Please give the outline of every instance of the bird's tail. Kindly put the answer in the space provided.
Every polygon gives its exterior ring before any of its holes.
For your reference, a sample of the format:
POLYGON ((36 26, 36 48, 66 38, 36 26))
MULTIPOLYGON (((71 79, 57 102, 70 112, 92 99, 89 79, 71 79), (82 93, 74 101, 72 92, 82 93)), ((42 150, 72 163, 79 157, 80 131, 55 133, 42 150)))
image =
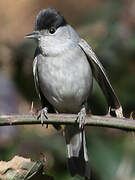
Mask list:
POLYGON ((88 162, 88 158, 86 146, 85 133, 85 131, 84 130, 79 128, 78 125, 67 125, 65 129, 65 135, 67 147, 68 165, 71 175, 71 176, 78 175, 79 175, 85 178, 86 179, 90 179, 90 166, 88 162))

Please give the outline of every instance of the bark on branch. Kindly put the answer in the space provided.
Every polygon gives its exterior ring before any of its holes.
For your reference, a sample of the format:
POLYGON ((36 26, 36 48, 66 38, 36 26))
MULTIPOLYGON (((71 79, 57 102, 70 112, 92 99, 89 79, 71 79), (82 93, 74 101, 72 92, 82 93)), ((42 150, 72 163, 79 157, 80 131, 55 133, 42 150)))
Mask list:
MULTIPOLYGON (((96 116, 92 115, 86 117, 86 125, 91 126, 106 127, 111 128, 115 128, 130 131, 135 131, 135 120, 131 119, 122 118, 118 118, 106 116, 96 116)), ((40 120, 38 120, 37 121, 36 116, 28 115, 0 115, 0 126, 19 125, 28 125, 41 124, 40 120)), ((77 115, 75 114, 48 114, 48 119, 45 119, 44 124, 65 124, 72 124, 76 123, 76 119, 77 115)))

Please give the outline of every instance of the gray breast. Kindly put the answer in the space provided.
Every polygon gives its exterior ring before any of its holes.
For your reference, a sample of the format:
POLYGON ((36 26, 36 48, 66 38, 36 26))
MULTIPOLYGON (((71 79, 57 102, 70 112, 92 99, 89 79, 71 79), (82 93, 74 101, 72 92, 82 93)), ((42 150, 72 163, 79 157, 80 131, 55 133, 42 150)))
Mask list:
POLYGON ((92 74, 90 66, 86 57, 84 53, 80 48, 81 47, 77 46, 71 50, 69 50, 62 54, 56 57, 43 57, 42 55, 38 55, 37 59, 37 63, 39 75, 39 80, 41 89, 44 95, 48 100, 54 107, 54 108, 60 112, 71 113, 75 113, 79 112, 80 109, 82 104, 88 97, 91 91, 92 81, 92 74))

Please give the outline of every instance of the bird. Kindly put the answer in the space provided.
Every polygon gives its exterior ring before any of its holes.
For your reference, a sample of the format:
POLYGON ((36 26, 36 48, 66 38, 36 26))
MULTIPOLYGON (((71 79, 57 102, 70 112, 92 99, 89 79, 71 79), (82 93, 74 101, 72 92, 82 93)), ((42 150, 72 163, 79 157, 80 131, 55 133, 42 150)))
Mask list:
MULTIPOLYGON (((56 112, 61 113, 73 113, 77 114, 77 118, 74 120, 78 122, 73 125, 66 125, 65 130, 65 135, 67 150, 67 154, 68 166, 71 176, 80 175, 78 176, 82 177, 87 180, 91 178, 91 168, 88 159, 84 126, 85 126, 85 120, 87 112, 87 104, 92 91, 93 81, 93 77, 97 81, 103 93, 106 98, 108 105, 108 109, 109 113, 117 117, 123 117, 122 107, 119 100, 116 95, 105 72, 104 68, 89 44, 83 39, 79 37, 78 33, 75 30, 67 21, 64 17, 60 12, 53 8, 48 8, 40 11, 36 18, 34 30, 32 33, 26 35, 26 38, 31 39, 35 39, 37 44, 34 56, 33 67, 33 72, 36 90, 42 104, 42 108, 37 117, 41 119, 42 124, 46 117, 48 119, 47 112, 54 113, 56 112)), ((55 126, 58 130, 61 127, 55 126)))

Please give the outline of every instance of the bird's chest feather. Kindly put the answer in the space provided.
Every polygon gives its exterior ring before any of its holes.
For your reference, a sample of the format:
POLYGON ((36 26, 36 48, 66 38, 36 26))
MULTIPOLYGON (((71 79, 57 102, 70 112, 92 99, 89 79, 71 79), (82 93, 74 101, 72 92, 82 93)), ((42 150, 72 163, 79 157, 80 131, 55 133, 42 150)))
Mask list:
POLYGON ((83 103, 88 96, 89 95, 92 83, 92 75, 90 66, 83 52, 80 51, 80 49, 76 49, 76 50, 65 53, 67 54, 63 54, 60 56, 52 57, 38 58, 37 65, 38 66, 39 78, 40 83, 42 92, 52 105, 56 106, 56 109, 60 109, 57 106, 64 106, 65 104, 70 106, 70 104, 75 104, 79 106, 83 103))

